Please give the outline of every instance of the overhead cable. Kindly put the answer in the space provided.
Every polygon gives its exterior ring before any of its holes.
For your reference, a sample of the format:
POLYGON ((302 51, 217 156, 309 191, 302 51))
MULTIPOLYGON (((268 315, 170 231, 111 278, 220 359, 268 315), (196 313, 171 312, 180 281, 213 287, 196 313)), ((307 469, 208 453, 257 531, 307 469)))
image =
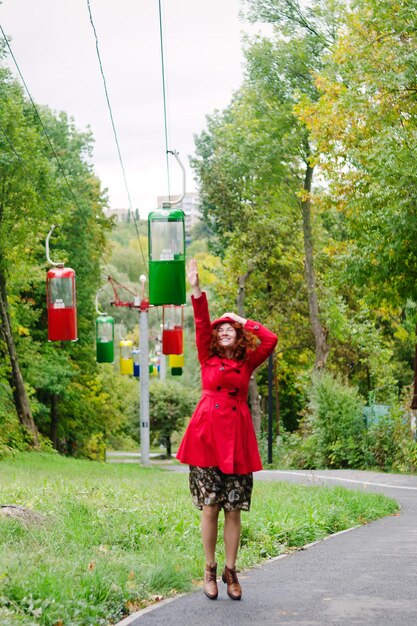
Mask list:
POLYGON ((49 145, 56 160, 60 171, 65 181, 72 198, 80 212, 82 215, 82 210, 75 195, 56 151, 41 117, 37 107, 34 101, 15 57, 12 50, 9 42, 5 34, 1 25, 0 26, 1 31, 9 51, 14 62, 18 72, 29 98, 38 120, 42 128, 49 145))
MULTIPOLYGON (((90 226, 79 203, 77 198, 74 193, 70 183, 46 128, 44 124, 38 109, 33 99, 27 84, 3 28, 0 23, 0 29, 9 51, 25 89, 48 144, 57 163, 61 174, 64 179, 71 196, 79 212, 91 234, 94 243, 104 264, 108 266, 102 255, 101 248, 98 244, 90 228, 90 226)), ((18 153, 14 147, 12 142, 3 129, 2 131, 13 152, 20 162, 37 195, 42 198, 42 196, 39 191, 25 164, 24 160, 18 153)))
POLYGON ((135 227, 139 241, 142 258, 144 263, 145 271, 147 271, 147 266, 141 241, 135 216, 132 205, 131 197, 127 181, 126 173, 122 157, 117 133, 113 114, 108 91, 107 84, 100 53, 98 37, 93 18, 90 4, 90 0, 87 0, 87 4, 91 26, 94 34, 96 51, 98 59, 101 74, 103 82, 106 100, 111 122, 119 160, 122 170, 125 187, 127 194, 130 212, 133 217, 135 227))
POLYGON ((164 126, 165 143, 166 161, 167 176, 168 192, 168 199, 170 200, 171 195, 170 188, 170 182, 169 159, 168 134, 167 111, 166 83, 165 78, 165 68, 163 35, 162 14, 161 0, 158 0, 159 10, 159 24, 160 40, 161 62, 162 85, 163 97, 164 126))

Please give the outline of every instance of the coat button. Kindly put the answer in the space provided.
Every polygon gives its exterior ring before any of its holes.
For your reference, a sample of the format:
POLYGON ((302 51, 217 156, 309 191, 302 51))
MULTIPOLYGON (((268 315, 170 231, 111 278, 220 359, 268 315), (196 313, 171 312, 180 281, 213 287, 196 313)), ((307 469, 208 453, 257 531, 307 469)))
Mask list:
POLYGON ((217 386, 216 388, 218 392, 219 391, 221 390, 221 386, 217 386))
POLYGON ((259 328, 259 325, 255 325, 254 328, 256 330, 260 329, 259 328))
POLYGON ((240 373, 240 369, 236 369, 236 373, 240 373))
POLYGON ((233 411, 236 411, 236 408, 238 407, 234 406, 232 408, 233 411))
POLYGON ((216 403, 215 406, 216 410, 217 409, 219 408, 219 404, 216 403))
POLYGON ((218 369, 221 371, 223 371, 225 369, 224 366, 222 366, 218 369))

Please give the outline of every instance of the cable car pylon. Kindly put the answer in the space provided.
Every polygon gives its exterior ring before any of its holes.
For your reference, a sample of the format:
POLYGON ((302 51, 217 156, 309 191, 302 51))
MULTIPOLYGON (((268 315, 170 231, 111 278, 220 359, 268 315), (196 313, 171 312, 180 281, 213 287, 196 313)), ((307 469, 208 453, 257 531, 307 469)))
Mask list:
MULTIPOLYGON (((140 322, 139 326, 140 332, 139 342, 140 372, 140 431, 141 453, 141 464, 146 466, 150 465, 150 437, 149 414, 149 326, 148 313, 150 305, 149 300, 145 296, 145 288, 146 276, 141 275, 139 280, 141 284, 141 295, 139 296, 119 283, 109 275, 108 280, 112 286, 114 294, 114 299, 110 304, 114 306, 128 307, 138 309, 140 314, 140 322), (118 290, 120 287, 129 293, 134 297, 133 301, 126 301, 121 299, 118 290)), ((132 353, 133 344, 131 341, 129 347, 129 371, 122 372, 130 375, 134 374, 133 356, 132 353)), ((127 367, 127 363, 123 364, 127 367)))

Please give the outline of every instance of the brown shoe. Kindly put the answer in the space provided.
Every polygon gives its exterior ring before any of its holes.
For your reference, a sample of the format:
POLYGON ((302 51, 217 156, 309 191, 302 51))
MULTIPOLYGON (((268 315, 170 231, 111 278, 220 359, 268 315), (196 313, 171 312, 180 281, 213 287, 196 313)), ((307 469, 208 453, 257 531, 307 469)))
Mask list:
POLYGON ((227 595, 233 600, 240 600, 242 595, 242 590, 238 580, 237 574, 235 569, 229 569, 226 565, 222 574, 222 579, 224 583, 227 583, 227 595))
POLYGON ((213 600, 217 599, 218 595, 217 576, 217 562, 213 567, 206 564, 204 575, 204 582, 203 589, 204 593, 209 599, 213 600))

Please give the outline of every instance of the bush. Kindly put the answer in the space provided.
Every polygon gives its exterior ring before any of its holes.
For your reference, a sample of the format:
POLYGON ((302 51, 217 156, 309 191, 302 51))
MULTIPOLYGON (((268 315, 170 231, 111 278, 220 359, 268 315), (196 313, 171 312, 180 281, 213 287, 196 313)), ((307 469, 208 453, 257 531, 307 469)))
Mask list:
POLYGON ((361 467, 363 463, 364 452, 363 443, 366 429, 363 411, 364 402, 357 390, 347 385, 327 372, 313 375, 309 396, 307 423, 311 431, 310 452, 315 464, 324 467, 361 467))
MULTIPOLYGON (((273 445, 273 467, 305 469, 330 468, 346 468, 377 469, 383 471, 406 472, 417 472, 417 443, 412 436, 409 411, 410 397, 401 402, 391 398, 391 411, 366 428, 363 410, 364 401, 356 390, 344 384, 327 373, 313 376, 308 396, 309 402, 299 430, 293 433, 282 432, 273 445)), ((267 465, 267 440, 263 434, 259 443, 263 462, 267 465)))
POLYGON ((397 404, 392 407, 391 411, 369 427, 367 439, 367 445, 372 458, 373 465, 384 471, 414 472, 417 471, 417 442, 412 438, 410 426, 410 416, 403 406, 397 404))
POLYGON ((367 453, 364 443, 366 439, 365 434, 366 430, 363 412, 364 402, 357 390, 347 385, 327 372, 312 375, 310 388, 308 392, 309 402, 298 432, 290 435, 286 434, 282 436, 280 456, 284 466, 313 469, 318 468, 354 468, 363 467, 367 453))
POLYGON ((83 448, 83 456, 91 460, 98 461, 106 461, 106 444, 103 433, 93 433, 89 438, 85 444, 83 448))
POLYGON ((196 392, 181 383, 166 380, 164 381, 155 381, 150 386, 150 395, 149 399, 150 407, 150 419, 151 439, 153 444, 166 446, 166 456, 171 457, 172 436, 174 432, 180 433, 185 424, 187 419, 191 416, 199 397, 196 392))
POLYGON ((32 440, 27 431, 20 425, 14 410, 6 411, 0 408, 0 459, 13 454, 18 451, 28 451, 31 447, 32 440))

